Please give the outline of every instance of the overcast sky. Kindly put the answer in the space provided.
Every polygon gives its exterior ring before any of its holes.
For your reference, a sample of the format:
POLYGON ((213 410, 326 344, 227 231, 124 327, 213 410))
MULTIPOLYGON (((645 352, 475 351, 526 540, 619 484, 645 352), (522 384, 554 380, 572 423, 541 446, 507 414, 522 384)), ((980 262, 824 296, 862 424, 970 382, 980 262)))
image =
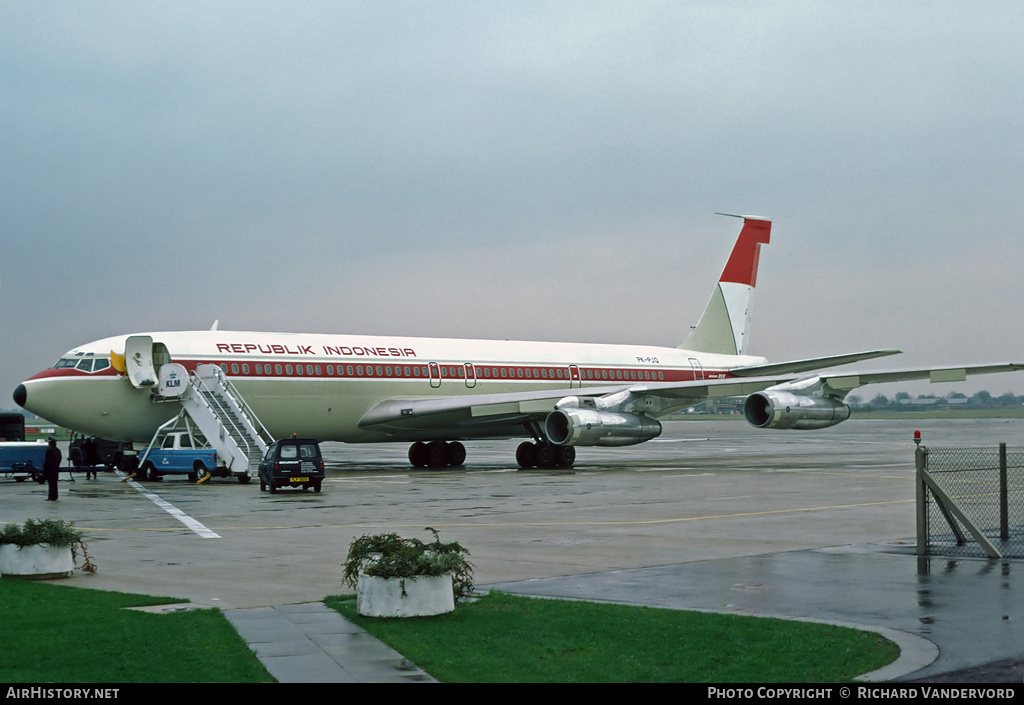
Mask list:
MULTIPOLYGON (((533 1, 71 2, 0 0, 0 389, 9 408, 12 388, 78 344, 119 333, 209 327, 218 318, 222 329, 678 344, 697 321, 737 234, 739 221, 714 215, 717 210, 772 218, 772 243, 762 251, 751 351, 775 361, 882 347, 906 351, 871 367, 1024 361, 1024 31, 1024 2, 777 2, 533 1)), ((1024 391, 1024 375, 1003 375, 921 391, 1024 391)))

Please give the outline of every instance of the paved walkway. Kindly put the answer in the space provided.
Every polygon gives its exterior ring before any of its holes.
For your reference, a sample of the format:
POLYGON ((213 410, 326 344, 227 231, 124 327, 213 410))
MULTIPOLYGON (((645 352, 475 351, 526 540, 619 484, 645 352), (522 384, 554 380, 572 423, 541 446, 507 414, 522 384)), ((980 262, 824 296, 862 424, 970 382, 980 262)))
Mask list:
POLYGON ((274 678, 283 683, 359 683, 436 682, 429 675, 365 631, 322 603, 306 603, 282 606, 227 610, 223 612, 274 678))

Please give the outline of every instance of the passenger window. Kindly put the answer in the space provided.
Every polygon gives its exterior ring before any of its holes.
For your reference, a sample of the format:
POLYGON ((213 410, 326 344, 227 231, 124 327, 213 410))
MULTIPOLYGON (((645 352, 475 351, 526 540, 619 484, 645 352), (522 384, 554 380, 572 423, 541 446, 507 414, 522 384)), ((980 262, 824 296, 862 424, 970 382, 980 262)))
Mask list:
POLYGON ((282 372, 282 367, 280 364, 276 364, 274 370, 275 368, 275 374, 280 375, 282 372))
POLYGON ((187 436, 181 436, 181 448, 192 448, 191 438, 187 436))

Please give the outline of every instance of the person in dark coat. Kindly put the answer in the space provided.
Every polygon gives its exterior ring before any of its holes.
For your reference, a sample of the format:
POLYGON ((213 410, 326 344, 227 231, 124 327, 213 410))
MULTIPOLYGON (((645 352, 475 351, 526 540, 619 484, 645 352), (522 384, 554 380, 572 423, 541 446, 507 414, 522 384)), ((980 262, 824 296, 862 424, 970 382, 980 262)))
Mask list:
POLYGON ((44 457, 43 478, 48 484, 48 496, 47 501, 57 501, 58 497, 58 490, 57 485, 62 455, 56 444, 56 440, 51 437, 44 457))

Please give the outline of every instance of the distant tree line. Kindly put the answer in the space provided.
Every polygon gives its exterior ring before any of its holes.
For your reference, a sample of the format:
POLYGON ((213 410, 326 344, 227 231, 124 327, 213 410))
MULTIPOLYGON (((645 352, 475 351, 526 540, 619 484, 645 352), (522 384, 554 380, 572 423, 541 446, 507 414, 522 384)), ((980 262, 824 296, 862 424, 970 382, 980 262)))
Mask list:
POLYGON ((853 407, 860 410, 919 410, 923 408, 959 408, 981 409, 1016 407, 1024 405, 1024 397, 1007 392, 997 397, 983 390, 969 397, 964 393, 953 392, 945 396, 927 395, 919 395, 915 397, 905 392, 898 392, 892 400, 880 393, 868 402, 856 395, 850 395, 846 401, 853 407))

